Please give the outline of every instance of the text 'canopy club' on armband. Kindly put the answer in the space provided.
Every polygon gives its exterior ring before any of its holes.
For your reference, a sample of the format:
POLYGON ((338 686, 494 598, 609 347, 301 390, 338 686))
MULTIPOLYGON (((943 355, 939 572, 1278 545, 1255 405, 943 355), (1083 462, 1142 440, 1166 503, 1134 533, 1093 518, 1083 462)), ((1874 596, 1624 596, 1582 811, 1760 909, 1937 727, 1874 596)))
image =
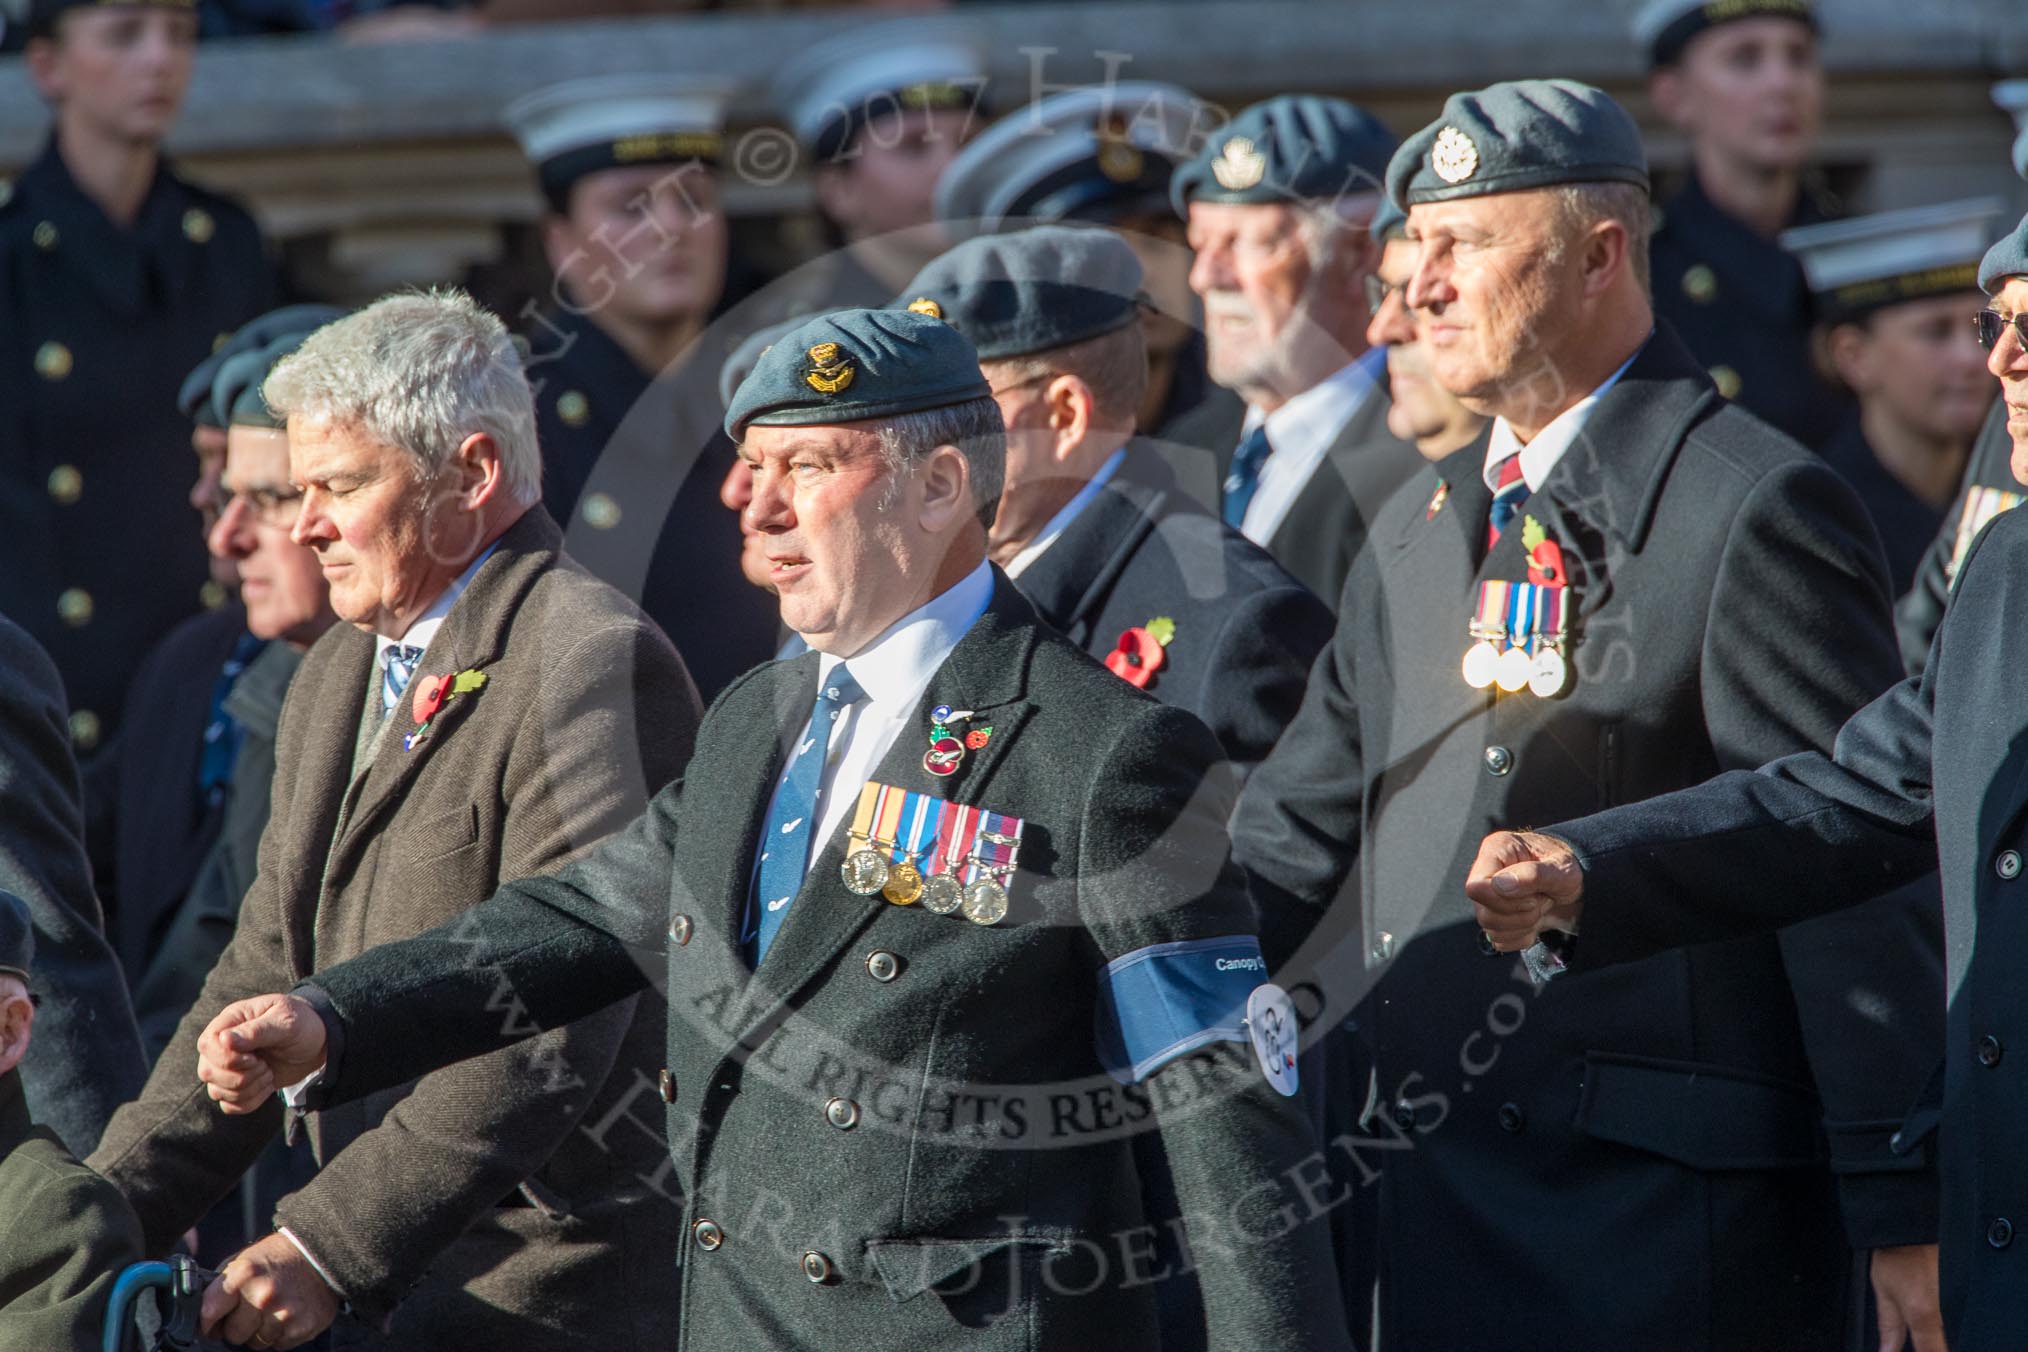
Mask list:
POLYGON ((1142 1081, 1173 1060, 1216 1042, 1249 1043, 1269 1084, 1286 1097, 1296 1093, 1299 1023, 1287 994, 1267 980, 1267 964, 1254 936, 1235 935, 1150 945, 1112 960, 1100 973, 1095 1019, 1096 1044, 1101 1064, 1115 1080, 1125 1085, 1142 1081))

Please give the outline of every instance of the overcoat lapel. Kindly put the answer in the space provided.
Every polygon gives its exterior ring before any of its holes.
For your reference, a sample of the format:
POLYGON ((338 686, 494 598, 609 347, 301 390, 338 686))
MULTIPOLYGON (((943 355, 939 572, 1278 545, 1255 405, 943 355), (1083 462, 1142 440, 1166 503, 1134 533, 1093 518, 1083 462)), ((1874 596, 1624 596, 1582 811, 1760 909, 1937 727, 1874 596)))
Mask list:
MULTIPOLYGON (((996 568, 994 594, 990 606, 931 679, 912 723, 905 726, 871 777, 878 782, 976 807, 990 789, 995 769, 1017 739, 1028 712, 1026 693, 1028 664, 1037 636, 1035 611, 996 568), (987 746, 968 753, 956 774, 939 779, 923 768, 931 710, 943 702, 975 711, 971 726, 993 726, 987 746)), ((878 894, 862 898, 845 889, 839 873, 846 854, 846 823, 842 823, 820 852, 804 886, 749 984, 735 1025, 745 1037, 815 980, 889 903, 878 894)))
MULTIPOLYGON (((271 830, 285 821, 294 841, 289 857, 329 864, 351 783, 354 746, 362 717, 375 650, 373 638, 349 626, 339 626, 320 641, 342 648, 324 668, 318 686, 292 685, 289 698, 310 701, 321 716, 302 718, 300 740, 293 752, 298 787, 290 804, 279 805, 271 830)), ((316 916, 327 866, 285 874, 279 902, 284 922, 284 956, 296 977, 305 977, 315 970, 314 935, 316 916)))
POLYGON ((1173 476, 1156 451, 1134 443, 1114 476, 1055 541, 1023 574, 1019 586, 1046 622, 1080 646, 1090 645, 1093 625, 1110 592, 1164 512, 1173 489, 1173 476))

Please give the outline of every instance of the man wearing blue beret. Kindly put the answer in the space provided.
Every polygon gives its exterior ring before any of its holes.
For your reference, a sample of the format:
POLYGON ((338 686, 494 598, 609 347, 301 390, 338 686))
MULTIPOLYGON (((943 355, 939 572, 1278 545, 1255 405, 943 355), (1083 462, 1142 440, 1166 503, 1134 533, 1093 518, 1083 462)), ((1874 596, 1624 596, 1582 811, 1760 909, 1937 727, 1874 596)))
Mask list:
MULTIPOLYGON (((1942 1158, 1941 1330, 1918 1331, 1917 1348, 2012 1346, 2028 1318, 2023 1166, 2016 1145, 2028 1108, 2019 1053, 2028 1006, 2016 967, 2023 942, 2024 748, 2028 743, 2020 702, 2004 678, 2023 669, 2023 580, 2028 577, 2028 514, 2008 511, 1975 536, 1922 676, 1904 680, 1844 724, 1833 751, 1819 748, 1640 804, 1537 832, 1501 833, 1483 842, 1467 886, 1490 942, 1505 950, 1530 942, 1544 929, 1581 930, 1566 977, 1593 980, 1665 947, 1751 934, 1847 907, 1873 887, 1941 870, 1949 959, 1948 1024, 1929 1049, 1943 1056, 1942 1072, 1895 1142, 1909 1152, 1933 1128, 1942 1158)), ((1986 253, 1977 279, 1989 298, 1976 323, 2001 387, 2017 477, 2028 464, 2028 219, 1986 253)))
POLYGON ((708 714, 687 770, 630 828, 557 875, 509 884, 453 928, 383 947, 296 990, 238 1003, 207 1031, 204 1077, 231 1113, 318 1071, 310 1101, 342 1101, 646 989, 642 949, 655 953, 669 1009, 664 1127, 686 1211, 680 1279, 684 1338, 695 1347, 1150 1347, 1160 1280, 1129 1149, 1140 1132, 1159 1131, 1180 1198, 1213 1348, 1348 1348, 1332 1270, 1315 1138, 1294 1094, 1294 1009, 1266 980, 1248 897, 1223 836, 1233 790, 1216 741, 1197 719, 1136 692, 1049 628, 985 555, 1001 491, 1003 422, 972 347, 943 320, 904 310, 845 310, 812 320, 773 344, 738 391, 725 421, 755 477, 746 517, 763 536, 783 619, 811 651, 749 672, 708 714), (528 1019, 502 1022, 498 1002, 508 994, 528 1019))
MULTIPOLYGON (((1917 1317, 1932 1299, 1937 1196, 1927 1146, 1894 1135, 1933 1064, 1944 989, 1935 909, 1895 898, 1819 928, 1663 956, 1637 968, 1564 980, 1537 996, 1529 975, 1555 965, 1547 947, 1522 962, 1485 955, 1461 885, 1485 830, 1637 800, 1787 752, 1828 749, 1840 723, 1896 677, 1884 563, 1862 505, 1832 469, 1722 396, 1649 305, 1646 160, 1633 120, 1600 89, 1534 79, 1451 96, 1438 119, 1403 142, 1386 179, 1420 253, 1403 292, 1435 380, 1492 423, 1486 437, 1425 470, 1384 509, 1341 600, 1339 625, 1292 727, 1247 785, 1235 822, 1235 847, 1265 914, 1308 914, 1317 928, 1279 981, 1322 967, 1329 1027, 1351 1014, 1373 1067, 1364 1145, 1379 1189, 1380 1325, 1389 1346, 1524 1349, 1789 1348, 1837 1346, 1868 1255, 1886 1319, 1917 1317)), ((1885 889, 1852 879, 1855 904, 1885 889)))
POLYGON ((1210 377, 1247 401, 1243 415, 1216 401, 1167 430, 1166 439, 1206 446, 1221 458, 1223 517, 1332 605, 1382 503, 1421 463, 1412 448, 1388 431, 1383 353, 1367 349, 1364 281, 1378 261, 1379 249, 1368 229, 1396 138, 1374 116, 1348 102, 1289 94, 1246 108, 1175 173, 1169 192, 1196 256, 1189 283, 1202 300, 1210 377))

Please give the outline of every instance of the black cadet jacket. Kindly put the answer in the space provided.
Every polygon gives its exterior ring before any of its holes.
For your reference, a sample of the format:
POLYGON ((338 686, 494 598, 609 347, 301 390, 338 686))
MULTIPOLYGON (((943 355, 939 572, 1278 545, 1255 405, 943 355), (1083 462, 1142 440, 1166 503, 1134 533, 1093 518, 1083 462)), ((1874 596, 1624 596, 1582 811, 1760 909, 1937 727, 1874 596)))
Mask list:
MULTIPOLYGON (((1573 971, 1639 958, 1660 948, 1751 933, 1841 908, 1876 883, 1916 877, 1941 865, 1949 1008, 1939 1135, 1942 1168, 1942 1301, 1952 1348, 2016 1347, 2028 1313, 2028 1170, 2020 1146, 2028 1101, 2028 984, 2021 979, 2020 956, 2028 944, 2023 857, 2028 850, 2028 713, 2014 681, 2028 665, 2028 514, 2008 513, 1985 529, 1967 558, 1924 674, 1901 683, 1854 716, 1839 733, 1834 754, 1806 753, 1632 807, 1550 829, 1574 845, 1588 877, 1573 971)), ((1933 1114, 1918 1113, 1899 1145, 1915 1151, 1933 1114)))
POLYGON ((1228 757, 1246 772, 1263 760, 1299 706, 1310 664, 1331 636, 1332 610, 1257 547, 1183 493, 1161 453, 1145 443, 1133 443, 1115 474, 1052 544, 1020 574, 1016 584, 1049 623, 1101 662, 1120 646, 1123 632, 1166 617, 1175 630, 1144 690, 1158 699, 1196 714, 1218 738, 1228 757))
POLYGON ((660 378, 641 370, 624 350, 587 316, 563 309, 533 324, 528 372, 536 386, 538 433, 544 464, 544 505, 566 529, 566 546, 573 557, 638 604, 675 644, 707 704, 733 678, 774 654, 778 640, 777 610, 771 596, 745 581, 739 567, 741 543, 737 515, 722 505, 717 494, 734 457, 717 421, 717 398, 696 373, 718 371, 721 355, 707 350, 715 334, 679 369, 660 378))
POLYGON ((1288 1182, 1316 1162, 1308 1119, 1229 1044, 1172 1062, 1129 1090, 1103 1075, 1093 1046, 1096 980, 1107 960, 1158 943, 1252 932, 1251 908, 1221 830, 1231 799, 1217 744, 1194 717, 1147 700, 1048 629, 1001 575, 988 610, 940 668, 873 780, 1025 818, 1009 917, 992 927, 848 892, 840 882, 844 830, 825 845, 759 969, 749 971, 737 940, 769 797, 815 697, 816 654, 761 667, 730 687, 707 716, 690 767, 632 827, 553 877, 510 884, 451 929, 380 948, 312 979, 336 1031, 328 1090, 339 1100, 517 1036, 487 1005, 506 989, 536 1024, 566 1021, 642 987, 665 960, 669 1063, 662 1080, 672 1167, 693 1239, 682 1264, 682 1348, 1139 1348, 1153 1343, 1156 1293, 1130 1145, 1138 1130, 1160 1129, 1194 1241, 1213 1347, 1346 1348, 1325 1230, 1288 1182), (959 703, 993 734, 946 780, 922 768, 931 707, 959 703))
MULTIPOLYGON (((1242 795, 1234 844, 1282 957, 1321 916, 1311 954, 1351 948, 1367 970, 1325 971, 1340 996, 1374 983, 1356 1020, 1377 1064, 1383 1327, 1412 1347, 1815 1347, 1832 1341, 1850 1260, 1846 1249, 1934 1238, 1934 1181, 1886 1141, 1932 1068, 1942 986, 1933 908, 1902 900, 1829 928, 1693 951, 1535 992, 1515 962, 1483 958, 1461 885, 1483 834, 1640 799, 1791 750, 1828 747, 1839 722, 1895 678, 1883 565, 1860 503, 1822 462, 1720 397, 1665 325, 1649 341, 1488 555, 1483 440, 1443 461, 1389 505, 1347 587, 1333 644, 1315 667, 1301 713, 1242 795), (1530 520, 1561 547, 1576 613, 1571 685, 1553 698, 1470 688, 1460 674, 1478 582, 1523 579, 1530 520), (1429 1273, 1471 1273, 1471 1301, 1429 1273)), ((1284 985, 1304 980, 1308 956, 1282 969, 1284 985)))
POLYGON ((1974 538, 1991 517, 2018 504, 2028 489, 2014 477, 2011 464, 2012 442, 2006 426, 2006 404, 1997 401, 1974 446, 1958 497, 1948 512, 1907 593, 1900 599, 1896 609, 1897 636, 1908 675, 1922 675, 1935 633, 1942 620, 1954 580, 1974 538))
POLYGON ((0 204, 0 438, 9 449, 0 478, 0 606, 46 648, 65 681, 80 753, 113 733, 133 664, 179 620, 197 611, 208 576, 204 544, 187 500, 193 475, 189 423, 176 408, 178 385, 219 340, 271 305, 271 273, 256 226, 239 206, 184 181, 162 163, 132 228, 118 228, 73 182, 52 141, 0 204))

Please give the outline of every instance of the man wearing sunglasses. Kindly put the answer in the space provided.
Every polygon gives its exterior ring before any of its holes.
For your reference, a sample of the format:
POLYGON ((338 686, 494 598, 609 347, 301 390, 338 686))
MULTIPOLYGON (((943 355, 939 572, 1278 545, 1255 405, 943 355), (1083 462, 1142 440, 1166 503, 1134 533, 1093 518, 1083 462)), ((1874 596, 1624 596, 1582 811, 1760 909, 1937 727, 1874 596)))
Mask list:
MULTIPOLYGON (((1809 751, 1662 797, 1538 832, 1496 833, 1482 844, 1466 885, 1490 944, 1514 951, 1548 929, 1579 932, 1567 971, 1589 971, 1680 945, 1752 934, 1846 907, 1878 886, 1911 880, 1941 866, 1949 1007, 1942 1076, 1894 1138, 1894 1149, 1907 1151, 1934 1126, 1941 1171, 1940 1302, 1950 1347, 2011 1347, 2028 1317, 2028 1241, 2017 1247, 2017 1230, 2028 1225, 2028 1178, 2017 1143, 2028 1105, 2022 1046, 2028 1042, 2028 987, 2020 979, 2018 957, 2028 936, 2023 857, 2028 848, 2028 710, 2016 688, 2028 651, 2020 616, 2028 598, 2028 515, 2009 512, 1972 541, 1924 673, 1891 689, 1844 724, 1832 753, 1809 751)), ((1985 254, 1978 279, 1990 298, 1979 336, 1991 342, 1989 369, 2000 381, 2017 475, 2028 463, 2028 220, 1985 254)))

